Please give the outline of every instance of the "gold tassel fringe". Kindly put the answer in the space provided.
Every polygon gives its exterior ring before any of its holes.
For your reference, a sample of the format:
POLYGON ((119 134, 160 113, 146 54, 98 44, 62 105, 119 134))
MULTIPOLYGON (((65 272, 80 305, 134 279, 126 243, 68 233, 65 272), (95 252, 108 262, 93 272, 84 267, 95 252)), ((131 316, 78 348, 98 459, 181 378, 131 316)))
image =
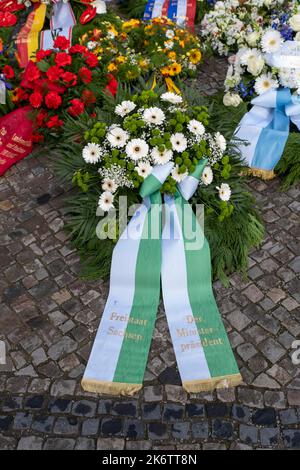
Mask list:
POLYGON ((86 391, 94 393, 103 394, 125 396, 132 396, 136 393, 142 388, 142 384, 136 384, 113 382, 100 381, 88 379, 83 379, 81 383, 82 388, 86 391))
POLYGON ((234 387, 242 384, 243 380, 241 374, 234 374, 236 375, 221 376, 217 377, 213 377, 209 379, 183 382, 183 389, 189 393, 195 393, 212 391, 216 389, 224 389, 234 387))

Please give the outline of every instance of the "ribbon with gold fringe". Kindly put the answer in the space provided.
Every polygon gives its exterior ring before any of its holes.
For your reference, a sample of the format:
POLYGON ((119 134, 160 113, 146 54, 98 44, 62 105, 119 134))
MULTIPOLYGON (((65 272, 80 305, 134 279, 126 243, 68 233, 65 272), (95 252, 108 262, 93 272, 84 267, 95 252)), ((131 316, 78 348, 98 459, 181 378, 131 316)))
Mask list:
POLYGON ((269 180, 275 177, 274 169, 282 156, 289 134, 290 122, 294 123, 300 130, 300 100, 298 96, 292 96, 290 90, 286 88, 280 88, 277 90, 270 90, 252 100, 253 106, 249 112, 244 115, 235 133, 235 137, 239 140, 238 145, 245 163, 249 166, 249 173, 262 178, 262 179, 269 180))
POLYGON ((132 218, 119 240, 113 252, 110 283, 110 292, 82 382, 85 391, 122 395, 132 395, 141 389, 154 327, 160 295, 160 278, 166 314, 178 365, 184 389, 189 392, 197 392, 235 386, 243 382, 213 295, 211 280, 211 261, 208 243, 204 236, 203 231, 188 201, 196 190, 203 170, 207 162, 203 159, 198 165, 194 173, 186 177, 184 181, 178 184, 175 196, 165 195, 163 206, 160 188, 172 170, 172 163, 154 167, 152 173, 144 180, 140 193, 144 201, 132 218), (162 208, 164 208, 164 225, 162 229, 162 208))

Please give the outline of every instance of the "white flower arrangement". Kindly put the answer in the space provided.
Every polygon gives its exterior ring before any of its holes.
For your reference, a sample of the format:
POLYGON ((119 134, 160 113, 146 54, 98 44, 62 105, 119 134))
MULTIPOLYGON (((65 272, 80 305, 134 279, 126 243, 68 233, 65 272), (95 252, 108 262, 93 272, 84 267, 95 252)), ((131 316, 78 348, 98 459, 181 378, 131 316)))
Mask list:
MULTIPOLYGON (((296 8, 297 0, 248 0, 241 2, 237 0, 225 0, 216 2, 212 10, 205 14, 201 24, 201 36, 203 37, 206 48, 211 49, 217 54, 226 56, 230 53, 236 53, 239 48, 244 47, 256 47, 261 37, 261 31, 265 28, 271 27, 273 20, 273 14, 275 10, 283 12, 284 8, 291 12, 296 8)), ((291 19, 291 26, 294 25, 300 32, 300 17, 291 19)))
POLYGON ((289 88, 293 92, 300 94, 300 71, 293 59, 293 51, 287 64, 285 59, 280 59, 281 55, 289 55, 287 47, 293 46, 293 41, 299 42, 300 38, 300 33, 297 31, 300 26, 300 14, 297 9, 292 12, 285 14, 284 19, 273 17, 273 27, 261 31, 259 41, 255 47, 242 47, 238 50, 237 54, 229 58, 229 65, 225 82, 225 93, 223 99, 224 106, 237 106, 244 100, 250 99, 256 95, 261 95, 267 91, 281 87, 289 88), (291 14, 295 11, 295 15, 291 14))
MULTIPOLYGON (((93 129, 85 135, 86 144, 82 151, 82 157, 88 166, 97 164, 103 192, 99 199, 99 206, 103 211, 108 211, 114 207, 114 199, 119 189, 126 188, 139 188, 145 178, 151 174, 154 165, 162 165, 169 162, 173 162, 173 169, 169 177, 164 184, 161 191, 173 194, 176 190, 176 184, 182 181, 195 170, 197 164, 204 159, 208 161, 200 182, 204 186, 210 185, 214 179, 211 167, 222 159, 227 147, 225 138, 218 132, 212 135, 206 131, 204 123, 207 118, 206 108, 198 107, 187 108, 181 96, 169 92, 159 96, 152 91, 146 91, 139 95, 135 95, 132 101, 123 101, 115 107, 115 123, 108 126, 104 123, 96 123, 93 129)), ((223 191, 217 190, 217 197, 223 201, 228 201, 231 193, 228 188, 223 191)))

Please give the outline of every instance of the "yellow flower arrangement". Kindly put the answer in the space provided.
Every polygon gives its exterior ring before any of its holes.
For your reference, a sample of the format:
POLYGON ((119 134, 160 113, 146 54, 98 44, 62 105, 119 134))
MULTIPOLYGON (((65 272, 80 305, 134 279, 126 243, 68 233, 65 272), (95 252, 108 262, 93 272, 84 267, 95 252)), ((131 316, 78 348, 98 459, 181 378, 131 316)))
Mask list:
POLYGON ((166 17, 152 19, 147 23, 134 19, 125 21, 119 20, 114 23, 107 21, 103 21, 98 28, 84 35, 81 39, 82 44, 87 44, 91 41, 97 44, 92 44, 93 50, 97 55, 101 55, 101 61, 107 72, 112 73, 120 80, 130 81, 141 75, 148 81, 151 74, 155 76, 157 83, 163 79, 169 89, 176 86, 172 80, 182 75, 192 76, 195 72, 197 66, 201 59, 200 44, 198 38, 187 30, 179 27, 166 17))

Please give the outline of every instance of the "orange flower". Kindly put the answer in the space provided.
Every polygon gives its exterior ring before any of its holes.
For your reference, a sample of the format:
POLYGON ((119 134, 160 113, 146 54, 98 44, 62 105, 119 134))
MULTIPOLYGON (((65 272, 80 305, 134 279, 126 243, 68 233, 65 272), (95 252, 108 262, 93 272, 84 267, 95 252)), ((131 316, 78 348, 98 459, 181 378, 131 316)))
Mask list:
POLYGON ((111 62, 108 66, 108 71, 111 72, 117 71, 118 69, 115 63, 113 62, 111 62))
POLYGON ((176 53, 175 51, 171 51, 168 53, 168 57, 172 60, 176 60, 176 53))
POLYGON ((182 70, 182 66, 179 64, 175 62, 176 63, 173 63, 170 67, 170 74, 171 76, 178 75, 182 70))

